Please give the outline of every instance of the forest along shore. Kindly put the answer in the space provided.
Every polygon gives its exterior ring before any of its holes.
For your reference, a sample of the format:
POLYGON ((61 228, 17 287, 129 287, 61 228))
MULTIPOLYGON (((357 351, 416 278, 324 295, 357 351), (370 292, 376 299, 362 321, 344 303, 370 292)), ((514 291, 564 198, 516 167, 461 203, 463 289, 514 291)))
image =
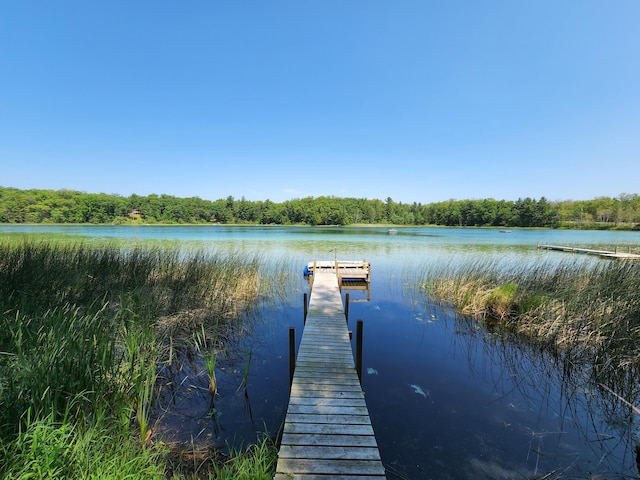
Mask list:
POLYGON ((230 196, 212 201, 195 197, 183 198, 162 194, 120 196, 102 193, 88 193, 69 190, 22 190, 0 186, 0 223, 119 224, 206 224, 303 225, 339 225, 370 224, 499 227, 527 227, 617 229, 637 229, 640 222, 640 197, 636 194, 622 194, 617 197, 600 197, 592 200, 574 201, 549 201, 544 197, 537 199, 527 197, 514 200, 496 200, 491 198, 478 200, 450 200, 425 204, 397 202, 388 196, 385 200, 375 199, 324 197, 310 197, 293 199, 278 203, 267 200, 254 201, 230 196))

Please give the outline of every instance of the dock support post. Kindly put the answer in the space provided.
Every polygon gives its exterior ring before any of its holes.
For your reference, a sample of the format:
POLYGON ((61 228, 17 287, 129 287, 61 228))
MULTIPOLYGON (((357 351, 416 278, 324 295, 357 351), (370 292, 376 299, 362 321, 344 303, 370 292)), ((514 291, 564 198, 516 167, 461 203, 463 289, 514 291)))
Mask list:
POLYGON ((303 324, 306 324, 306 320, 308 311, 308 294, 305 292, 303 296, 303 300, 304 304, 303 307, 304 313, 303 324))
POLYGON ((350 297, 349 293, 346 293, 345 300, 345 312, 346 322, 348 325, 349 317, 349 305, 350 297))
POLYGON ((295 328, 290 326, 289 331, 289 355, 290 377, 290 387, 292 384, 294 375, 295 367, 295 328))
POLYGON ((362 361, 363 339, 363 320, 357 320, 356 335, 356 368, 357 374, 361 384, 362 378, 362 361))

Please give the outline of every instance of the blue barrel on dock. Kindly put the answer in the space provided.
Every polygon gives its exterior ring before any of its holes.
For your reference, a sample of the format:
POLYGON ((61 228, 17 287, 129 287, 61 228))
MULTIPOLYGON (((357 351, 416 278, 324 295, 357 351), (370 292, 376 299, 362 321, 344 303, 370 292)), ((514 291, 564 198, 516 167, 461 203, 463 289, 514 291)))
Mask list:
POLYGON ((313 273, 309 268, 306 264, 303 270, 303 275, 306 277, 313 274, 313 273))

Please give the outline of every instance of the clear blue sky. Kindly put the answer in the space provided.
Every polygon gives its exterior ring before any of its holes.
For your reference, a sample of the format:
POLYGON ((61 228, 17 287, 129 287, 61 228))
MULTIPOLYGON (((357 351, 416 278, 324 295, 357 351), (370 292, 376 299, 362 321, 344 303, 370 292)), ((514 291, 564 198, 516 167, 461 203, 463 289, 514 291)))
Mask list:
POLYGON ((550 200, 584 199, 640 192, 640 0, 417 0, 338 0, 173 1, 163 0, 57 1, 0 0, 0 186, 146 195, 152 193, 211 199, 228 197, 278 201, 308 196, 364 197, 426 203, 450 199, 546 197, 550 200))

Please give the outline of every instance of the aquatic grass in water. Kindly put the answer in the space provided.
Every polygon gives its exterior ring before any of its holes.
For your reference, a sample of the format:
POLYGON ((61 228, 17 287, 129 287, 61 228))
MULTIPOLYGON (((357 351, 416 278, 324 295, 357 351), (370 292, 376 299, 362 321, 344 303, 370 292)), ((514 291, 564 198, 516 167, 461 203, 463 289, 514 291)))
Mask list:
POLYGON ((193 480, 203 478, 222 480, 270 480, 274 478, 277 459, 277 449, 273 440, 268 435, 263 434, 256 443, 243 450, 234 450, 227 456, 223 455, 213 456, 207 451, 198 450, 195 446, 186 447, 182 450, 176 450, 170 463, 171 477, 175 480, 193 480))
POLYGON ((157 355, 153 338, 153 330, 141 323, 132 322, 128 325, 122 325, 122 336, 124 347, 124 358, 123 365, 125 369, 121 382, 128 393, 127 397, 131 399, 131 407, 135 413, 141 445, 147 445, 152 434, 152 430, 149 426, 157 375, 157 355))
POLYGON ((215 342, 212 340, 208 343, 204 326, 202 326, 201 332, 197 332, 194 336, 194 344, 195 348, 202 360, 209 379, 209 390, 212 396, 215 396, 217 388, 216 383, 216 377, 215 373, 216 359, 215 342))
POLYGON ((244 387, 245 391, 246 391, 250 367, 252 356, 252 351, 251 347, 246 347, 243 350, 243 377, 241 387, 244 387))
POLYGON ((548 346, 575 362, 590 367, 598 379, 606 383, 622 371, 630 372, 634 377, 638 374, 640 365, 640 298, 637 293, 640 288, 640 264, 612 261, 601 261, 596 263, 574 262, 541 264, 524 268, 515 266, 503 267, 496 263, 476 263, 450 271, 442 270, 428 273, 421 282, 424 291, 434 300, 450 302, 464 313, 485 319, 489 324, 503 327, 536 343, 548 346))
POLYGON ((253 445, 243 452, 233 452, 229 461, 214 467, 214 473, 212 477, 218 480, 271 480, 274 475, 277 458, 277 452, 273 444, 269 438, 265 436, 261 441, 253 445))

